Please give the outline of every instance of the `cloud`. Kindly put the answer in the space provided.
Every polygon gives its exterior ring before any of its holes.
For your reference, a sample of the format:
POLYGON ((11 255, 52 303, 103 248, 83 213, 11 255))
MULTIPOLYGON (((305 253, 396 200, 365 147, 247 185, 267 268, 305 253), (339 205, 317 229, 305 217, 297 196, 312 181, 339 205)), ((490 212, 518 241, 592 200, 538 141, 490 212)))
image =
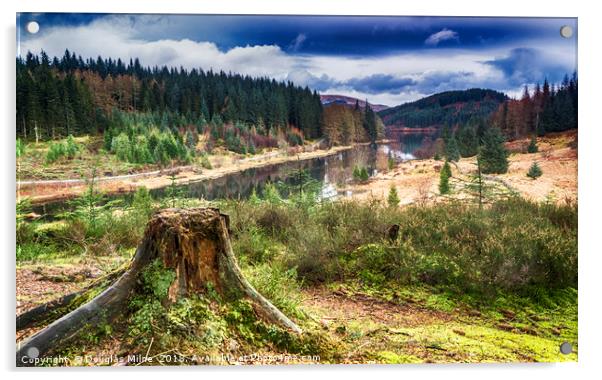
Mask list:
MULTIPOLYGON (((488 46, 477 49, 455 46, 394 52, 384 55, 293 54, 307 43, 307 34, 301 33, 283 48, 273 44, 235 46, 227 49, 213 41, 158 35, 157 25, 164 26, 172 21, 168 18, 154 17, 106 16, 85 25, 48 27, 36 36, 25 36, 20 45, 23 55, 29 50, 38 54, 43 48, 50 56, 62 56, 66 48, 84 58, 102 56, 126 60, 137 57, 144 66, 165 66, 229 71, 252 76, 270 77, 279 80, 289 80, 300 86, 306 86, 324 93, 348 95, 380 104, 395 105, 441 91, 479 87, 491 88, 507 92, 516 91, 524 84, 542 80, 546 76, 555 82, 555 72, 571 72, 575 66, 575 45, 541 40, 526 41, 523 46, 538 46, 540 50, 514 46, 494 47, 488 46), (148 27, 152 31, 151 36, 144 34, 148 27)), ((444 29, 430 37, 435 45, 444 40, 457 39, 455 31, 444 29)))
POLYGON ((295 52, 299 50, 305 41, 306 41, 307 37, 305 34, 301 33, 302 34, 298 34, 296 38, 293 40, 289 46, 289 50, 291 50, 295 52))
POLYGON ((139 58, 144 66, 163 66, 184 67, 189 69, 196 68, 230 71, 253 76, 268 76, 283 80, 294 63, 294 59, 275 45, 238 46, 228 50, 220 50, 215 43, 206 41, 195 41, 188 39, 162 39, 147 41, 139 37, 139 30, 144 28, 147 21, 151 23, 153 19, 137 19, 133 23, 130 18, 118 17, 110 17, 97 20, 87 25, 66 27, 62 26, 47 29, 41 36, 25 39, 21 42, 20 48, 23 52, 30 51, 38 53, 43 49, 51 56, 62 56, 66 48, 85 58, 98 56, 120 58, 127 61, 131 58, 139 58))
POLYGON ((397 94, 416 84, 415 80, 411 78, 398 78, 391 75, 379 74, 374 74, 372 75, 355 79, 351 79, 345 82, 345 85, 354 89, 354 90, 370 94, 384 93, 397 94))
POLYGON ((441 42, 448 40, 454 40, 459 41, 458 33, 452 30, 444 28, 444 29, 429 36, 425 41, 425 45, 437 46, 441 42))
POLYGON ((302 86, 307 86, 311 88, 321 92, 340 85, 338 81, 331 77, 325 74, 318 76, 311 73, 305 69, 295 69, 288 73, 286 80, 302 86))
POLYGON ((532 83, 540 81, 546 77, 552 81, 559 81, 562 76, 572 70, 571 66, 550 56, 545 52, 532 48, 521 47, 512 49, 506 56, 483 62, 495 68, 502 72, 510 84, 518 86, 527 83, 532 83))

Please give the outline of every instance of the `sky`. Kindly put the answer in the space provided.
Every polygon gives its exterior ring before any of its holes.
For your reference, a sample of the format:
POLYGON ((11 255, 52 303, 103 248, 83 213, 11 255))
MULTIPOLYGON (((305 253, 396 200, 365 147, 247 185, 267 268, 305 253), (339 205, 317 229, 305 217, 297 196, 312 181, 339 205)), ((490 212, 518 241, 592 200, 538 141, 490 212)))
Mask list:
POLYGON ((324 94, 338 94, 367 99, 372 103, 392 106, 415 100, 438 92, 479 87, 495 89, 517 98, 525 85, 532 86, 546 78, 554 83, 577 69, 577 20, 573 18, 380 17, 356 16, 284 16, 96 14, 56 13, 22 13, 17 16, 18 55, 44 50, 51 56, 61 57, 66 49, 83 57, 139 58, 144 66, 166 66, 219 70, 292 81, 298 85, 307 86, 324 94), (25 27, 32 19, 41 25, 37 34, 28 33, 25 27), (570 25, 575 33, 570 39, 560 36, 560 27, 570 25))

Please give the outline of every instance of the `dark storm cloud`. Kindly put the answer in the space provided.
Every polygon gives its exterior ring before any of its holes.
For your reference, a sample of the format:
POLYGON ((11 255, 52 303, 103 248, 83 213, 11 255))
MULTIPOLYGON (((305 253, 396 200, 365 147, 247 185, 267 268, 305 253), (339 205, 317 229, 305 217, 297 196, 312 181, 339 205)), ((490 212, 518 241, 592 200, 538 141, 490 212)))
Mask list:
POLYGON ((397 78, 391 75, 379 74, 374 74, 372 75, 346 81, 345 85, 359 92, 364 92, 369 94, 384 93, 390 93, 394 94, 399 93, 407 89, 416 84, 416 81, 410 78, 397 78))
POLYGON ((543 52, 534 48, 513 48, 507 56, 486 62, 485 63, 494 67, 502 71, 510 85, 518 85, 540 81, 545 77, 554 82, 559 81, 562 77, 573 69, 575 69, 554 61, 545 56, 543 52))
POLYGON ((45 14, 21 13, 17 18, 19 44, 18 53, 45 51, 60 58, 66 49, 85 57, 139 58, 143 65, 210 69, 291 81, 318 91, 370 98, 379 103, 393 105, 441 91, 479 87, 514 93, 523 85, 542 81, 546 77, 552 82, 559 82, 564 74, 576 70, 576 38, 564 39, 558 35, 561 25, 570 25, 577 31, 577 19, 536 18, 407 17, 321 16, 291 16, 74 14, 60 13, 45 14), (39 21, 41 29, 37 35, 28 35, 23 29, 30 20, 39 21))

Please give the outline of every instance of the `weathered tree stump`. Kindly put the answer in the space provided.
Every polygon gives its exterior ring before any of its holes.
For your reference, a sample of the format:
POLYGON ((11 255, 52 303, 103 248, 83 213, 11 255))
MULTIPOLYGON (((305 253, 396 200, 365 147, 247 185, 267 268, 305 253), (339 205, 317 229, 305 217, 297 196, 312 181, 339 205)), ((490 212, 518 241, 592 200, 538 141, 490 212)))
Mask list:
MULTIPOLYGON (((17 345, 16 366, 31 366, 29 358, 36 356, 42 357, 51 350, 73 337, 84 327, 93 326, 104 320, 110 320, 123 313, 127 301, 135 291, 138 277, 147 265, 158 259, 162 261, 165 268, 173 270, 176 276, 168 291, 168 301, 173 302, 178 298, 206 291, 208 283, 227 300, 245 297, 251 300, 258 314, 270 322, 296 333, 301 333, 300 328, 253 288, 240 271, 231 247, 228 230, 228 216, 220 213, 218 209, 210 208, 194 208, 190 209, 164 209, 154 215, 148 223, 142 240, 129 267, 115 282, 90 301, 56 320, 37 333, 17 345)), ((36 311, 35 318, 42 318, 46 309, 54 310, 56 307, 41 307, 36 311)), ((64 300, 58 300, 47 305, 64 304, 64 300)), ((23 317, 16 319, 23 321, 23 317)))

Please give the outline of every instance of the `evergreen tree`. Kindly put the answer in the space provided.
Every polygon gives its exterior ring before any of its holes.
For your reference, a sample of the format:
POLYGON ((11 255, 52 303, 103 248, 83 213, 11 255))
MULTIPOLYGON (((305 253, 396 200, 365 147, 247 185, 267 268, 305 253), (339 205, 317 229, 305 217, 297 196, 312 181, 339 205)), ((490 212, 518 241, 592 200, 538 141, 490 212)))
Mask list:
POLYGON ((486 174, 491 173, 497 173, 499 174, 506 173, 508 169, 508 152, 504 145, 504 139, 499 129, 494 127, 495 128, 489 128, 486 132, 483 139, 483 144, 480 149, 478 156, 481 171, 486 174))
POLYGON ((440 171, 439 191, 441 195, 443 195, 447 194, 451 191, 450 186, 449 179, 451 175, 451 169, 449 163, 446 161, 440 171))
POLYGON ((397 191, 396 187, 393 185, 391 185, 388 196, 387 201, 389 207, 397 207, 399 204, 400 200, 397 191))
POLYGON ((365 108, 363 125, 369 138, 372 145, 375 145, 377 138, 377 126, 376 115, 370 106, 366 99, 366 104, 365 108))
POLYGON ((527 148, 528 153, 534 153, 538 152, 538 148, 536 138, 534 135, 531 139, 529 144, 527 148))
POLYGON ((470 157, 475 156, 478 152, 478 139, 474 128, 470 126, 466 125, 459 129, 457 136, 457 143, 460 155, 463 157, 470 157))
POLYGON ((540 177, 543 173, 537 162, 533 162, 529 169, 527 173, 527 176, 532 179, 536 179, 540 177))
POLYGON ((445 155, 447 160, 450 161, 458 161, 460 158, 460 153, 456 139, 454 135, 451 135, 445 143, 445 155))

